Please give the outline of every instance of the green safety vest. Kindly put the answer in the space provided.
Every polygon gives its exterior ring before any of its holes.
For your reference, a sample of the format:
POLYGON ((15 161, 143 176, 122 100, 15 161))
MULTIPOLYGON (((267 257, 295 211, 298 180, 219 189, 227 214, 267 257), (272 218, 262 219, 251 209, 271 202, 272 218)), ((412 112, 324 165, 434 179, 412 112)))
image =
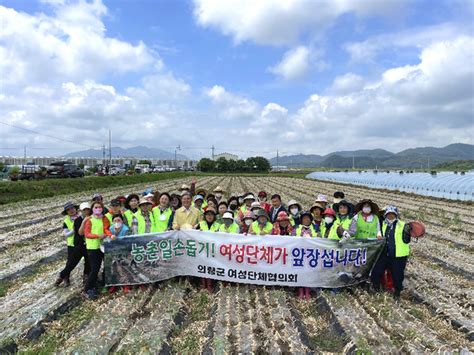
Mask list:
MULTIPOLYGON (((145 218, 142 214, 140 209, 134 214, 137 219, 137 224, 138 228, 137 229, 138 234, 145 234, 146 232, 146 223, 145 218)), ((153 213, 149 212, 150 226, 150 233, 153 232, 153 227, 155 223, 154 217, 153 213)))
MULTIPOLYGON (((394 234, 395 241, 396 257, 403 257, 408 256, 410 251, 410 247, 409 244, 405 243, 403 240, 403 232, 405 224, 406 223, 399 220, 398 220, 395 227, 395 236, 394 234)), ((382 225, 382 232, 385 237, 385 232, 387 228, 387 225, 385 221, 384 221, 382 225)))
POLYGON ((252 227, 252 231, 256 233, 256 235, 261 235, 263 231, 266 234, 270 234, 273 228, 273 226, 271 223, 267 221, 267 222, 263 228, 264 229, 261 229, 259 224, 258 221, 254 221, 251 225, 252 227))
MULTIPOLYGON (((302 236, 302 233, 303 225, 299 225, 296 230, 296 236, 302 236)), ((313 237, 317 237, 317 233, 315 228, 314 227, 311 223, 310 228, 312 236, 313 237)), ((324 223, 323 221, 322 223, 324 223)))
MULTIPOLYGON (((91 220, 91 233, 97 235, 104 234, 104 229, 103 222, 102 218, 99 218, 91 217, 90 222, 91 220)), ((86 242, 86 249, 89 250, 99 250, 102 243, 102 239, 98 238, 85 238, 86 242)))
POLYGON ((245 216, 245 215, 249 208, 248 209, 247 205, 243 204, 245 205, 243 205, 239 208, 238 212, 239 212, 243 213, 241 214, 245 216))
MULTIPOLYGON (((128 227, 131 227, 132 225, 133 214, 134 214, 131 210, 127 209, 123 214, 125 218, 125 221, 128 227)), ((139 210, 138 208, 137 213, 139 210)))
POLYGON ((373 220, 369 223, 364 220, 362 216, 362 213, 359 212, 358 216, 357 225, 357 230, 356 232, 355 239, 361 239, 376 238, 377 236, 378 227, 379 221, 378 216, 374 215, 373 216, 373 220))
MULTIPOLYGON (((337 220, 335 220, 328 234, 327 239, 338 240, 340 240, 339 236, 337 234, 337 229, 339 225, 337 220)), ((320 227, 320 233, 322 238, 325 238, 326 230, 326 226, 324 221, 322 221, 320 227)))
POLYGON ((224 223, 219 226, 219 232, 232 233, 239 233, 240 231, 239 225, 237 223, 233 222, 227 229, 224 223))
MULTIPOLYGON (((211 228, 209 228, 207 222, 203 220, 199 222, 200 230, 203 231, 208 231, 215 232, 219 231, 221 226, 219 223, 215 222, 211 225, 211 228)), ((230 233, 234 233, 236 232, 231 231, 230 233)), ((232 228, 232 225, 229 227, 232 228)))
POLYGON ((105 215, 109 221, 112 226, 112 217, 113 217, 111 213, 109 212, 108 211, 105 215))
MULTIPOLYGON (((73 231, 74 229, 74 222, 75 221, 71 220, 70 216, 66 216, 65 220, 64 218, 64 223, 66 224, 67 228, 69 231, 73 231)), ((74 246, 74 234, 70 235, 72 236, 67 237, 67 246, 74 246)))
POLYGON ((154 232, 163 232, 167 230, 171 216, 173 212, 171 208, 170 207, 166 208, 162 213, 160 208, 159 206, 154 208, 153 208, 152 212, 154 220, 154 222, 152 230, 154 232))
POLYGON ((338 215, 335 222, 336 223, 344 228, 344 230, 349 230, 350 226, 352 222, 352 218, 351 218, 348 216, 344 218, 340 219, 342 218, 338 215))
MULTIPOLYGON (((290 225, 294 227, 296 224, 294 218, 294 216, 290 214, 289 215, 290 225)), ((300 217, 299 215, 296 217, 300 217)))

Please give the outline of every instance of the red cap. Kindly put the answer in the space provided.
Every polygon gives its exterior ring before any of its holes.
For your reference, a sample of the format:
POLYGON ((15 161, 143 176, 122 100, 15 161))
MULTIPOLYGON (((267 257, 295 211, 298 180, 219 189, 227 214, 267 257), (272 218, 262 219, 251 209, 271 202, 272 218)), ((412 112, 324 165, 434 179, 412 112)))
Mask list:
POLYGON ((267 194, 265 191, 260 191, 258 194, 259 198, 261 196, 265 196, 266 198, 267 194))
POLYGON ((336 212, 331 208, 326 208, 323 213, 323 216, 329 215, 335 217, 336 217, 336 212))

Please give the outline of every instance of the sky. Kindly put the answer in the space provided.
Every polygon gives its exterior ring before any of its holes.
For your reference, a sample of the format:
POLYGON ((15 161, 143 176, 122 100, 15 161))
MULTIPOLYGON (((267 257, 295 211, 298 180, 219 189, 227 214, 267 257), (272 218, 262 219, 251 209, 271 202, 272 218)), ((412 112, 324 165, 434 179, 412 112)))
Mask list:
POLYGON ((0 0, 0 155, 23 155, 25 145, 28 156, 50 156, 107 145, 109 128, 112 133, 112 145, 125 148, 140 145, 172 151, 179 145, 183 154, 196 159, 210 156, 213 145, 216 153, 228 152, 244 157, 262 155, 269 158, 279 154, 326 154, 333 151, 380 148, 395 152, 414 147, 474 143, 474 1, 448 0, 331 0, 273 0, 107 0, 79 1, 57 0, 0 0))

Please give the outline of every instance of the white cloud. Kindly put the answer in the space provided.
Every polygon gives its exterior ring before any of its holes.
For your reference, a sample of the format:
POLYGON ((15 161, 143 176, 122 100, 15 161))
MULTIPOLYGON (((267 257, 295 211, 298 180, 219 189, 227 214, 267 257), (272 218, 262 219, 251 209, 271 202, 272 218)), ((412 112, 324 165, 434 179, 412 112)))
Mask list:
POLYGON ((434 43, 441 41, 448 41, 462 35, 467 35, 472 32, 471 28, 459 24, 451 23, 444 23, 435 25, 417 28, 412 28, 400 32, 383 34, 371 37, 363 41, 345 43, 343 46, 350 56, 353 63, 369 63, 376 62, 377 56, 385 50, 393 50, 393 48, 413 47, 422 49, 434 43))
POLYGON ((325 2, 310 0, 275 1, 269 0, 254 1, 250 0, 194 0, 195 6, 194 13, 197 23, 202 26, 217 29, 225 35, 233 36, 235 42, 252 41, 258 44, 275 45, 294 45, 303 34, 315 35, 320 34, 331 25, 341 15, 352 12, 359 16, 393 14, 403 5, 404 1, 383 1, 375 0, 371 1, 339 0, 325 2))
POLYGON ((135 45, 113 38, 107 37, 102 18, 108 11, 100 0, 63 5, 59 3, 54 8, 55 16, 48 16, 42 13, 35 15, 18 12, 13 9, 0 6, 0 73, 3 85, 21 85, 35 83, 51 82, 55 79, 66 80, 81 80, 85 78, 101 79, 108 73, 123 73, 131 71, 144 70, 150 66, 154 66, 159 69, 162 65, 161 60, 148 49, 144 43, 140 42, 135 45))
POLYGON ((308 73, 310 69, 310 52, 308 48, 304 46, 300 46, 285 53, 282 59, 278 64, 273 67, 269 68, 269 71, 275 74, 280 76, 286 80, 296 80, 304 78, 308 73))
POLYGON ((345 89, 354 78, 359 82, 362 78, 350 74, 336 79, 332 87, 334 92, 326 96, 312 95, 294 116, 295 133, 304 129, 304 137, 309 140, 323 137, 327 151, 343 148, 356 147, 372 148, 379 147, 396 151, 410 146, 441 145, 457 142, 473 142, 474 132, 472 117, 474 105, 474 38, 462 36, 451 41, 444 41, 431 44, 420 53, 420 64, 393 68, 385 71, 377 82, 340 91, 335 89, 345 89))
POLYGON ((233 93, 227 92, 223 86, 216 85, 206 91, 205 93, 220 110, 219 113, 219 118, 227 120, 238 120, 251 118, 255 116, 259 110, 259 104, 255 101, 233 93))
POLYGON ((348 73, 341 76, 335 78, 331 87, 330 92, 337 94, 346 94, 357 91, 361 90, 364 86, 365 82, 361 76, 352 73, 348 73))
MULTIPOLYGON (((134 44, 107 36, 103 19, 107 14, 107 9, 101 1, 96 0, 91 2, 79 1, 75 2, 47 0, 48 6, 52 6, 52 15, 23 13, 0 5, 0 75, 1 79, 0 108, 0 117, 9 124, 36 130, 52 136, 92 146, 101 145, 108 135, 108 128, 112 129, 116 144, 134 145, 147 142, 151 146, 156 146, 157 130, 169 130, 170 135, 160 136, 159 145, 174 141, 189 114, 185 101, 191 93, 190 85, 165 68, 159 56, 142 42, 134 44), (109 77, 119 78, 123 74, 130 74, 139 80, 139 85, 122 89, 105 83, 109 77)), ((2 145, 39 145, 52 148, 70 146, 69 150, 78 150, 66 142, 62 143, 40 135, 26 134, 22 130, 2 125, 1 130, 2 145)))

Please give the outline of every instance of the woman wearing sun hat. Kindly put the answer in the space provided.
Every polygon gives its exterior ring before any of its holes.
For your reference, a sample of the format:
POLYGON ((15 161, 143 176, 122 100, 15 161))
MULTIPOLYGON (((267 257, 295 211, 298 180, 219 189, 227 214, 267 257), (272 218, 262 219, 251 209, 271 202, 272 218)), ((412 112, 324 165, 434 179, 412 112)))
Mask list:
POLYGON ((220 186, 217 186, 213 191, 215 198, 219 204, 224 198, 225 193, 224 189, 220 186))
POLYGON ((287 213, 283 211, 282 211, 278 213, 278 214, 276 222, 273 224, 273 228, 271 234, 274 235, 283 235, 292 236, 294 233, 294 229, 291 223, 291 220, 287 213))
POLYGON ((84 230, 87 251, 91 269, 84 287, 84 297, 90 300, 97 299, 97 294, 96 289, 98 276, 104 255, 102 249, 103 239, 112 235, 110 231, 110 221, 103 215, 104 209, 102 202, 94 201, 91 205, 92 214, 91 218, 85 221, 84 230))
POLYGON ((232 233, 238 233, 240 232, 240 228, 239 226, 234 220, 233 214, 230 212, 226 212, 222 217, 222 223, 219 228, 219 232, 232 233))
POLYGON ((379 291, 381 277, 387 268, 391 273, 395 290, 394 295, 394 299, 399 299, 403 287, 404 273, 410 250, 409 244, 411 240, 411 231, 410 224, 406 223, 399 219, 398 209, 392 205, 386 207, 384 214, 384 220, 382 226, 382 230, 383 236, 386 240, 384 248, 372 271, 371 276, 372 286, 375 291, 379 291))
POLYGON ((248 211, 245 215, 243 220, 241 224, 241 233, 244 234, 248 234, 250 229, 251 224, 254 222, 255 218, 254 219, 254 215, 252 212, 248 211))
POLYGON ((317 229, 312 222, 313 222, 313 216, 310 212, 306 211, 302 211, 301 214, 301 223, 295 230, 295 236, 308 237, 317 237, 317 229))
POLYGON ((320 230, 318 236, 324 238, 336 240, 340 240, 337 231, 338 226, 336 216, 336 212, 331 208, 326 208, 322 215, 324 219, 320 226, 320 230))
POLYGON ((273 228, 273 224, 270 221, 269 217, 266 212, 265 210, 261 209, 259 210, 258 210, 256 216, 255 214, 256 219, 251 225, 249 230, 249 234, 260 235, 266 235, 271 234, 273 228))
POLYGON ((208 231, 215 232, 219 231, 220 225, 216 220, 216 211, 212 208, 208 207, 210 208, 207 208, 203 215, 203 220, 199 222, 196 228, 197 229, 203 231, 208 231))
MULTIPOLYGON (((301 224, 296 228, 295 232, 295 236, 312 238, 313 237, 317 237, 317 233, 316 229, 312 223, 313 217, 311 213, 307 211, 303 211, 301 214, 301 224)), ((311 289, 307 287, 298 287, 298 299, 305 299, 305 297, 308 301, 311 297, 311 289)))
POLYGON ((288 203, 288 211, 290 222, 293 227, 298 226, 300 223, 300 213, 302 210, 302 206, 295 200, 290 200, 288 203))
POLYGON ((312 216, 313 224, 319 229, 323 219, 322 214, 324 212, 325 208, 325 204, 324 204, 320 202, 315 202, 311 207, 309 211, 312 216))
POLYGON ((378 215, 379 211, 378 205, 369 199, 363 199, 356 205, 355 210, 355 214, 351 222, 349 229, 349 234, 356 239, 365 239, 376 238, 381 239, 382 237, 381 228, 378 215))
POLYGON ((63 234, 67 239, 67 259, 65 267, 60 273, 59 276, 55 282, 55 286, 59 286, 62 282, 66 287, 70 285, 70 274, 78 264, 83 256, 84 258, 84 278, 86 278, 90 270, 90 266, 88 261, 86 249, 83 235, 79 235, 79 230, 84 218, 90 215, 90 204, 86 202, 78 206, 70 202, 65 204, 62 214, 66 216, 63 223, 63 234), (82 215, 77 213, 78 207, 81 211, 82 215))
POLYGON ((352 220, 354 208, 353 204, 349 202, 346 200, 342 200, 337 203, 333 204, 333 208, 336 213, 337 213, 336 222, 339 225, 345 230, 349 230, 352 220))
POLYGON ((243 204, 240 208, 238 214, 238 220, 241 221, 248 210, 249 211, 250 211, 252 203, 256 201, 256 200, 253 194, 249 193, 243 197, 243 204))
POLYGON ((153 231, 155 223, 154 216, 152 212, 150 212, 149 208, 153 204, 147 199, 142 197, 139 202, 139 207, 138 211, 134 215, 137 220, 137 234, 141 234, 150 233, 153 231))

